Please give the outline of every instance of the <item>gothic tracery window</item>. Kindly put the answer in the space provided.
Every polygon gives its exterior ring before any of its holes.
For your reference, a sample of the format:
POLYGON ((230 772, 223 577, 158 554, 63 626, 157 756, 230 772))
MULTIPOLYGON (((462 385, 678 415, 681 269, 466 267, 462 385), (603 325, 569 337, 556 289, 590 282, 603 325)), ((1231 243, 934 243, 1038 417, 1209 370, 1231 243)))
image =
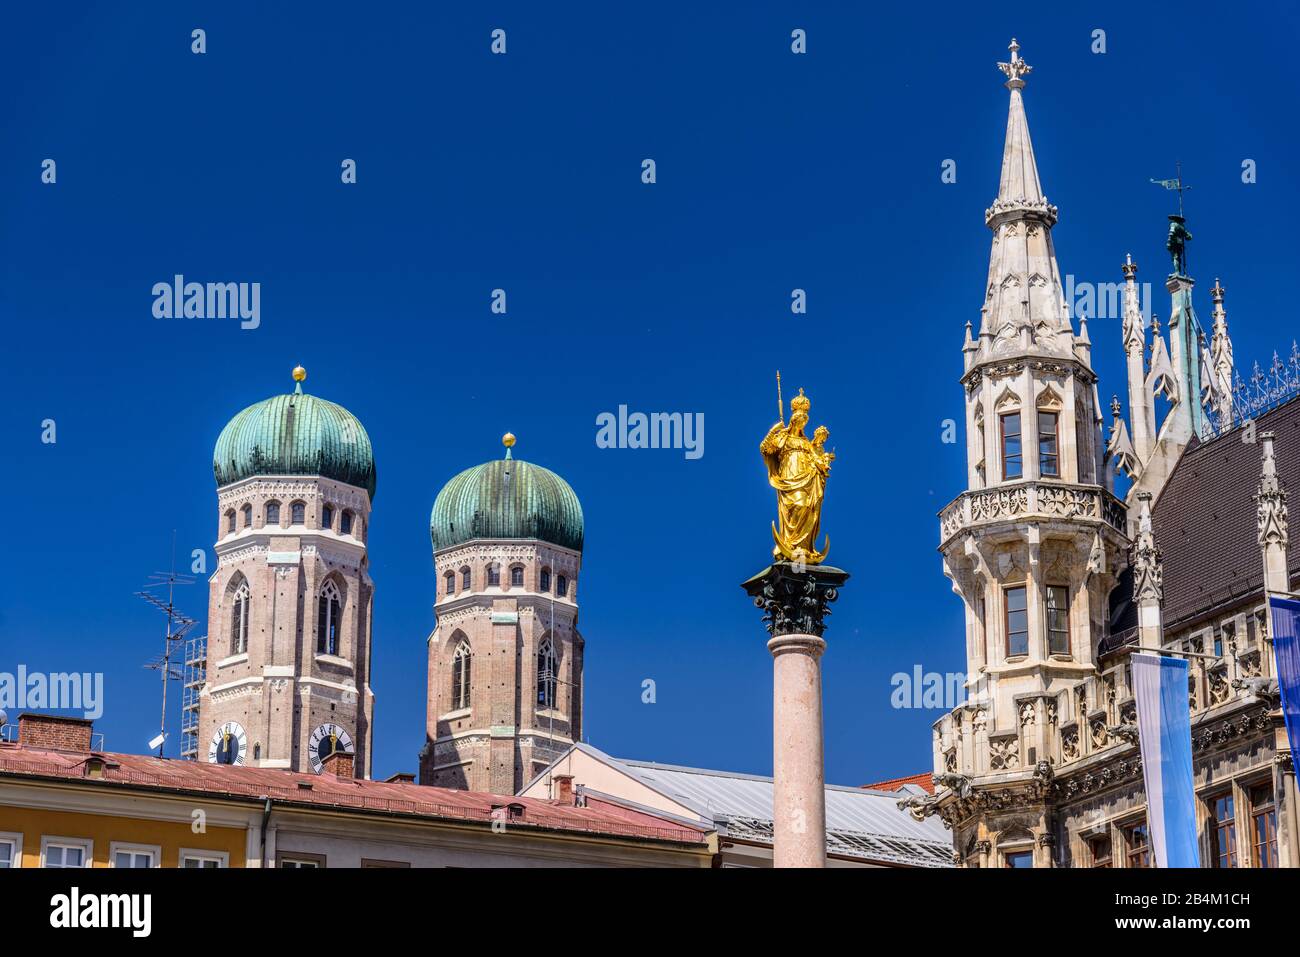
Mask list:
POLYGON ((552 640, 547 637, 539 647, 537 657, 537 702, 539 707, 546 708, 554 708, 556 703, 557 667, 557 661, 552 640))
POLYGON ((249 617, 250 592, 247 580, 242 580, 232 596, 231 641, 231 655, 243 654, 247 652, 249 617))
POLYGON ((339 655, 342 619, 341 612, 341 596, 336 584, 333 580, 327 581, 319 594, 317 630, 317 654, 339 655))
POLYGON ((461 641, 453 655, 452 668, 451 710, 459 710, 470 707, 471 697, 471 665, 472 657, 468 642, 461 641))

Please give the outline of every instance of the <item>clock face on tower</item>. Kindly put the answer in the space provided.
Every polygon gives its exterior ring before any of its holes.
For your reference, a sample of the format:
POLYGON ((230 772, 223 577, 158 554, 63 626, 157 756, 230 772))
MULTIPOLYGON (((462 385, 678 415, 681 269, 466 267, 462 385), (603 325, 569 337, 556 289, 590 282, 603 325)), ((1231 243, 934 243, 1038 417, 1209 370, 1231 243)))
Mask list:
POLYGON ((236 722, 231 721, 220 726, 215 732, 210 742, 209 755, 209 762, 230 765, 244 765, 247 752, 247 741, 245 729, 236 722))
POLYGON ((313 730, 309 742, 309 752, 313 770, 318 774, 322 769, 324 760, 335 751, 349 752, 353 750, 352 741, 346 730, 332 723, 325 723, 313 730))

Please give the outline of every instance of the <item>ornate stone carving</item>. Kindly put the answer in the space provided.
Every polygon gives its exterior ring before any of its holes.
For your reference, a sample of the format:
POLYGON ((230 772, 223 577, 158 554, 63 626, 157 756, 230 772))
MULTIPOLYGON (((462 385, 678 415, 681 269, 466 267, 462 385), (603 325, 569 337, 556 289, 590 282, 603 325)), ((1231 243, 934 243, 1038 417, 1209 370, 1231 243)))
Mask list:
POLYGON ((839 589, 850 576, 847 572, 830 566, 820 565, 799 566, 784 562, 777 562, 741 585, 764 613, 763 621, 771 636, 798 634, 821 636, 825 629, 825 617, 830 614, 829 605, 837 599, 839 589))
POLYGON ((1135 603, 1152 602, 1159 604, 1163 599, 1163 573, 1160 550, 1154 540, 1150 510, 1151 493, 1139 491, 1140 511, 1138 535, 1130 547, 1130 559, 1133 569, 1133 594, 1135 603))
POLYGON ((1018 768, 1020 763, 1018 738, 1012 737, 991 740, 989 746, 990 750, 989 765, 992 770, 1010 770, 1018 768))
POLYGON ((1263 443, 1263 456, 1262 473, 1256 498, 1257 503, 1258 541, 1260 547, 1277 546, 1285 551, 1288 541, 1287 504, 1287 493, 1277 473, 1273 449, 1273 432, 1263 432, 1259 435, 1263 443))

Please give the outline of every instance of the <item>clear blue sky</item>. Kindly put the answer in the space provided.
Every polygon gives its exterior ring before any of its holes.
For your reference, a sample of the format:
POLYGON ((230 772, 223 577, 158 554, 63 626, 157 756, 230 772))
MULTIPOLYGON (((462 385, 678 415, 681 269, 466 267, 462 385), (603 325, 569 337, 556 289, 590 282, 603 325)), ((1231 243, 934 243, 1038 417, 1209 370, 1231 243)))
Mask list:
MULTIPOLYGON (((962 446, 941 444, 941 420, 961 417, 961 327, 978 316, 990 248, 982 212, 995 194, 1008 99, 995 65, 1014 34, 1033 67, 1025 97, 1045 190, 1062 214, 1054 235, 1062 269, 1086 282, 1118 282, 1124 253, 1131 250, 1166 316, 1164 233, 1174 197, 1147 183, 1183 160, 1199 311, 1209 321, 1208 287, 1222 278, 1239 364, 1291 345, 1296 209, 1296 13, 1283 5, 1098 6, 1084 15, 1046 4, 1003 12, 922 5, 787 4, 587 6, 383 4, 141 3, 7 6, 0 36, 0 410, 4 455, 0 669, 104 671, 107 747, 141 751, 157 726, 157 677, 140 666, 159 650, 162 617, 131 594, 168 563, 173 528, 182 554, 212 545, 217 525, 210 451, 223 424, 245 405, 290 388, 289 369, 304 363, 310 391, 345 405, 367 425, 380 473, 372 529, 377 776, 414 768, 424 734, 425 647, 435 590, 426 520, 438 488, 457 471, 500 454, 500 433, 517 433, 517 455, 564 474, 583 500, 587 524, 580 627, 587 638, 586 726, 594 745, 621 756, 770 774, 771 664, 758 614, 737 585, 767 563, 774 506, 756 444, 775 416, 773 369, 781 368, 788 395, 802 384, 838 452, 824 520, 834 562, 855 574, 830 618, 825 674, 828 779, 846 785, 929 769, 931 712, 890 709, 892 673, 963 667, 961 606, 941 574, 935 513, 963 487, 962 446), (150 287, 178 272, 194 279, 262 282, 262 327, 153 319, 150 287), (705 413, 705 455, 596 448, 595 417, 618 408, 705 413), (489 32, 508 30, 508 55, 489 55, 489 32), (509 314, 490 314, 489 293, 507 289, 509 314), (792 28, 808 30, 808 55, 790 53, 792 28), (342 159, 358 160, 358 185, 340 184, 342 159), (794 287, 808 290, 808 315, 789 312, 794 287), (192 28, 207 29, 207 55, 190 54, 192 28), (57 160, 58 184, 40 184, 42 159, 57 160), (657 160, 658 184, 639 182, 645 157, 657 160), (641 704, 642 679, 657 681, 658 704, 641 704), (1244 158, 1258 162, 1258 184, 1241 184, 1244 158), (45 418, 57 420, 57 445, 39 442, 45 418), (957 160, 957 183, 940 183, 943 160, 957 160), (1106 30, 1107 53, 1090 53, 1093 29, 1106 30)), ((1122 386, 1118 321, 1091 325, 1104 402, 1122 386)), ((184 592, 181 607, 205 618, 206 584, 184 592)))

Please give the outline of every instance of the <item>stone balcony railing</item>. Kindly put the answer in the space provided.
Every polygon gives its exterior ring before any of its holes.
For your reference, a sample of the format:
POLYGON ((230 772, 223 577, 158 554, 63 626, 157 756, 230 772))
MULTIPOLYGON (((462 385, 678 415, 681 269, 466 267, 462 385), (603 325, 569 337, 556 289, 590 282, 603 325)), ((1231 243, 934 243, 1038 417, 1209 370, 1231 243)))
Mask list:
POLYGON ((965 492, 939 512, 941 547, 958 533, 969 528, 1021 520, 1080 519, 1093 519, 1111 526, 1122 534, 1127 535, 1125 506, 1112 493, 1098 486, 1073 484, 1053 481, 1021 481, 965 492))

